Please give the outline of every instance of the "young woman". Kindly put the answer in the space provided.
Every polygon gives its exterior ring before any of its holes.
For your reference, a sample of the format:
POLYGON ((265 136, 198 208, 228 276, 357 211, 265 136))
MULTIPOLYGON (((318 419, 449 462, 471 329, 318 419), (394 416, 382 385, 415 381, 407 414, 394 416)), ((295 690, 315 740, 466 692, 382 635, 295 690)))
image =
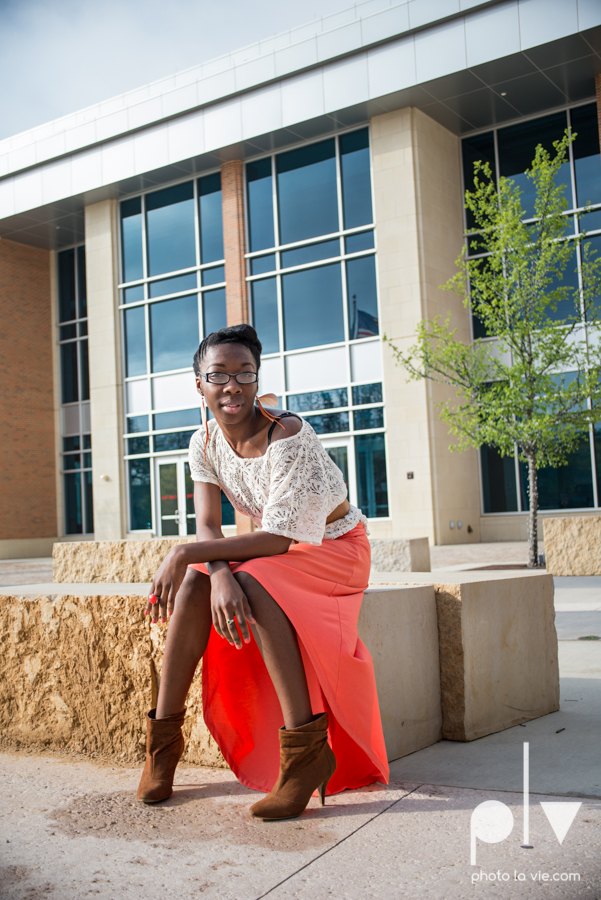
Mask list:
POLYGON ((325 794, 389 779, 371 656, 357 636, 357 620, 370 569, 370 551, 363 514, 348 502, 344 480, 309 424, 291 413, 264 409, 257 397, 261 345, 253 328, 242 324, 212 333, 202 342, 193 360, 198 392, 214 418, 192 436, 189 457, 194 490, 198 540, 172 549, 155 575, 146 611, 154 623, 170 618, 157 705, 147 716, 147 756, 137 798, 152 803, 171 796, 175 769, 185 746, 182 734, 186 696, 199 661, 202 657, 204 720, 238 779, 249 787, 270 793, 250 808, 253 815, 267 820, 300 816, 316 788, 323 804, 325 794), (221 530, 221 489, 238 511, 250 517, 260 530, 224 539, 221 530))

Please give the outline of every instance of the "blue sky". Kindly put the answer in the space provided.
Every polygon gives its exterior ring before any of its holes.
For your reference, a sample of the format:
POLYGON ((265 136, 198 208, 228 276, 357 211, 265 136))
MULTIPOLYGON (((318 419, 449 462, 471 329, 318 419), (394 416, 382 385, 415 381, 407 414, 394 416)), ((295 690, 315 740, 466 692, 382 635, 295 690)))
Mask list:
POLYGON ((351 0, 310 0, 301 4, 296 0, 244 0, 0 0, 0 139, 241 47, 277 33, 351 6, 351 0))

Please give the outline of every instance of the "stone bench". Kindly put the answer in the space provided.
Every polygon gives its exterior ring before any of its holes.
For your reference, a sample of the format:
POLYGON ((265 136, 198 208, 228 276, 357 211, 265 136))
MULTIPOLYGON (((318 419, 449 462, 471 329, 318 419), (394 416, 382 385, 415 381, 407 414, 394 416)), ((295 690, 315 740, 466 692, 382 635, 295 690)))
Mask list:
POLYGON ((582 576, 601 575, 601 516, 567 516, 543 519, 546 571, 556 576, 582 576))

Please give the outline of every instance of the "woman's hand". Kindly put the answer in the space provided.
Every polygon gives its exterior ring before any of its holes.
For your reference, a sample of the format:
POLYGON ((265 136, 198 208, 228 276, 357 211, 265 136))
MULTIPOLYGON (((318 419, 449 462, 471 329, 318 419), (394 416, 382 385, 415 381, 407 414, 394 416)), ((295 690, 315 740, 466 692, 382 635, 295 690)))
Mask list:
POLYGON ((241 634, 245 644, 250 642, 250 635, 247 623, 256 624, 246 596, 229 569, 221 569, 211 576, 211 606, 213 623, 217 634, 224 638, 238 649, 242 647, 241 634), (238 623, 239 633, 236 623, 238 623))
POLYGON ((175 599, 186 573, 188 564, 184 544, 175 547, 168 553, 155 575, 151 588, 145 611, 145 615, 152 615, 151 620, 153 624, 157 622, 160 615, 160 621, 164 623, 174 610, 175 599), (155 602, 150 601, 152 597, 156 598, 155 602))

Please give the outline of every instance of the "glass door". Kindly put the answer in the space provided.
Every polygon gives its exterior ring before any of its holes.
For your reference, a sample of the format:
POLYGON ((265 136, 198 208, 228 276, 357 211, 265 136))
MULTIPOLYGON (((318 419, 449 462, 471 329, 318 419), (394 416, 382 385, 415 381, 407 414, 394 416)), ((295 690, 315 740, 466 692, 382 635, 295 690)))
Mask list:
POLYGON ((348 498, 353 505, 356 505, 356 491, 354 474, 355 470, 354 461, 354 448, 352 438, 332 438, 321 440, 328 454, 341 471, 348 490, 348 498))
POLYGON ((190 474, 189 465, 185 456, 177 457, 174 456, 156 460, 156 483, 158 487, 157 496, 157 511, 158 533, 162 536, 177 536, 194 535, 196 531, 194 511, 194 484, 190 474))

